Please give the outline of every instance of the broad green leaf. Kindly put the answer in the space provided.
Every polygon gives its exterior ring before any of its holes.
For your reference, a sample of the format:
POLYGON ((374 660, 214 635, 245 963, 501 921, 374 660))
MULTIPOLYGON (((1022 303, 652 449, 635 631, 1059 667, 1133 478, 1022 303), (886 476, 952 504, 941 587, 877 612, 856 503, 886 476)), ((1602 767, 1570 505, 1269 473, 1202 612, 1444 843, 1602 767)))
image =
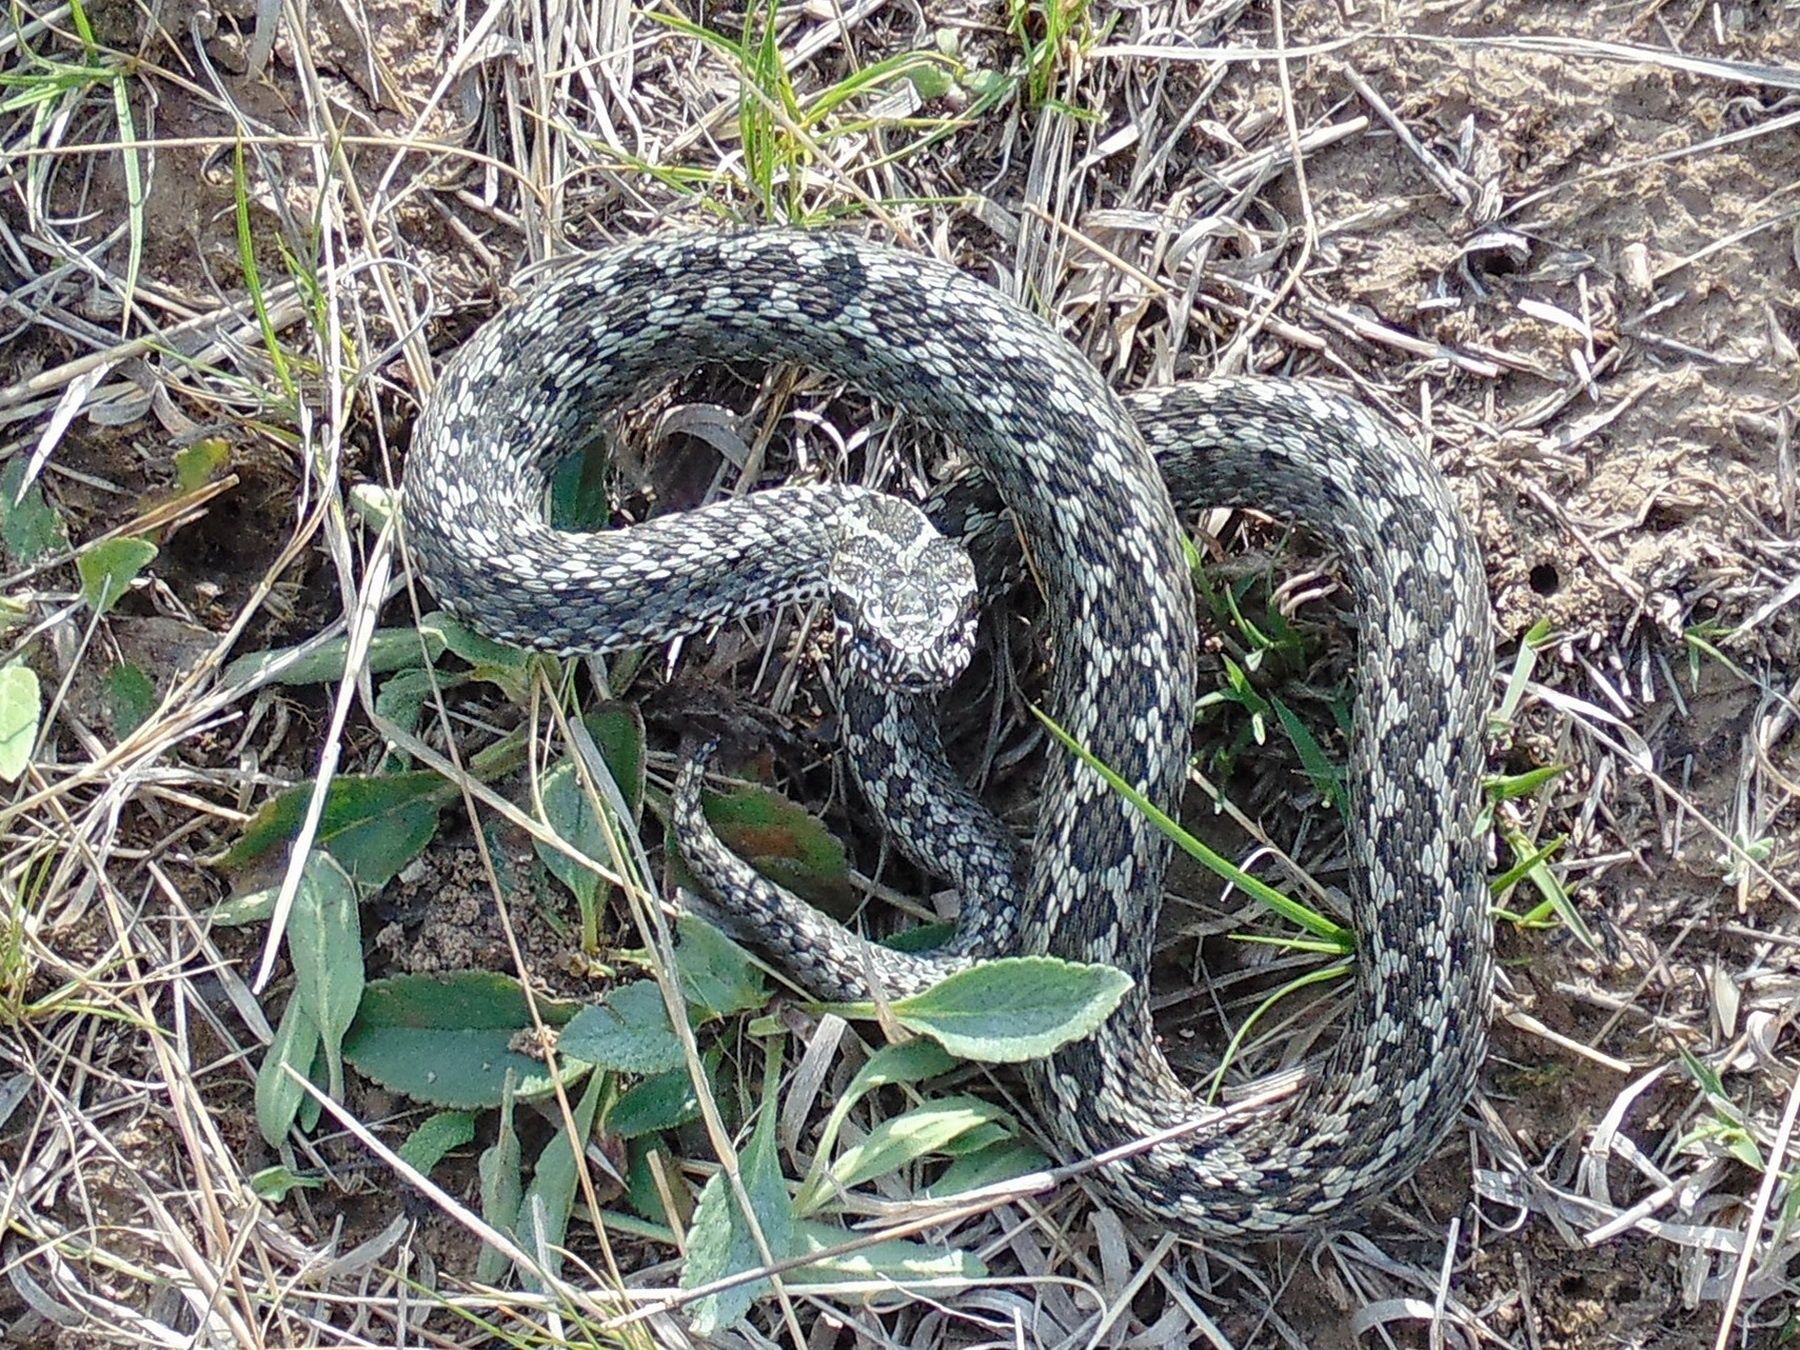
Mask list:
POLYGON ((653 1074, 675 1069, 683 1063, 683 1049, 668 1016, 662 993, 655 980, 646 979, 611 990, 602 1003, 584 1008, 563 1030, 558 1044, 562 1052, 599 1067, 634 1074, 653 1074))
MULTIPOLYGON (((842 1281, 889 1280, 901 1286, 920 1281, 957 1279, 970 1280, 985 1278, 989 1271, 980 1259, 969 1253, 895 1238, 828 1257, 786 1273, 783 1280, 795 1285, 827 1285, 842 1281)), ((796 1226, 796 1255, 825 1251, 843 1246, 853 1236, 841 1227, 814 1220, 800 1220, 796 1226)))
MULTIPOLYGON (((434 681, 431 673, 423 669, 403 669, 393 674, 381 684, 376 695, 376 713, 407 731, 415 731, 419 725, 422 709, 431 697, 434 681)), ((455 687, 461 681, 456 677, 441 675, 436 680, 437 686, 447 691, 455 687)))
POLYGON ((21 565, 30 565, 49 555, 66 550, 69 546, 68 534, 61 519, 45 498, 40 486, 34 481, 21 495, 20 491, 30 456, 20 454, 12 457, 0 472, 0 541, 14 560, 21 565))
MULTIPOLYGON (((384 885, 422 851, 436 833, 438 812, 456 793, 443 778, 427 770, 388 775, 338 775, 331 783, 315 840, 361 884, 374 890, 384 885)), ((303 783, 278 794, 263 805, 228 850, 212 861, 227 871, 240 869, 295 839, 314 789, 303 783)))
MULTIPOLYGON (((527 1100, 550 1093, 554 1085, 545 1062, 514 1047, 527 1040, 532 1025, 525 995, 516 981, 497 974, 470 971, 447 976, 408 975, 370 982, 343 1048, 344 1057, 366 1076, 390 1089, 437 1106, 467 1109, 499 1105, 508 1072, 513 1075, 517 1098, 527 1100)), ((538 1006, 546 1025, 562 1026, 576 1013, 576 1006, 539 999, 538 1006)), ((557 1058, 563 1082, 571 1082, 588 1071, 588 1065, 568 1057, 557 1058)))
POLYGON ((858 1100, 869 1091, 883 1086, 924 1081, 955 1068, 957 1060, 934 1041, 914 1040, 902 1043, 886 1045, 876 1050, 856 1073, 844 1094, 846 1100, 858 1100))
POLYGON ((612 505, 608 485, 613 458, 603 438, 598 440, 585 451, 565 456, 553 471, 550 490, 550 518, 553 528, 579 532, 605 529, 611 522, 612 505))
POLYGON ((933 1198, 941 1198, 996 1184, 1050 1168, 1053 1162, 1039 1149, 1024 1141, 1009 1138, 989 1144, 985 1147, 954 1159, 926 1193, 933 1198))
POLYGON ((744 783, 726 792, 703 791, 703 812, 721 841, 765 876, 837 918, 847 918, 858 900, 849 882, 848 861, 842 844, 817 817, 772 790, 744 783))
POLYGON ((583 716, 583 722, 592 736, 630 813, 636 818, 641 811, 645 788, 645 731, 642 715, 635 704, 613 701, 598 705, 583 716))
POLYGON ((422 617, 419 631, 433 638, 440 650, 447 650, 471 666, 510 665, 522 674, 531 656, 526 650, 497 642, 476 632, 454 616, 440 611, 422 617))
MULTIPOLYGON (((579 1101, 573 1107, 574 1139, 564 1127, 547 1144, 539 1156, 521 1205, 516 1234, 521 1248, 538 1258, 552 1275, 559 1274, 563 1265, 560 1249, 579 1184, 579 1158, 592 1131, 594 1118, 608 1081, 606 1075, 592 1075, 579 1101)), ((526 1276, 527 1287, 536 1287, 536 1280, 526 1276)))
POLYGON ((353 882, 331 858, 314 850, 304 864, 285 932, 294 969, 295 996, 318 1031, 329 1071, 329 1094, 335 1101, 343 1098, 341 1046, 363 994, 364 976, 358 897, 353 882))
POLYGON ((280 1024, 258 1070, 255 1088, 255 1112, 260 1133, 273 1148, 283 1145, 302 1103, 308 1097, 303 1084, 283 1071, 283 1066, 291 1066, 303 1080, 309 1075, 320 1046, 319 1031, 296 994, 289 998, 280 1024))
POLYGON ((1008 1119, 1000 1108, 971 1097, 952 1097, 920 1106, 879 1122, 864 1139, 844 1150, 833 1162, 828 1174, 837 1187, 850 1189, 876 1177, 890 1174, 930 1154, 941 1152, 957 1138, 977 1128, 1008 1119))
POLYGON ((933 1037, 948 1050, 964 1058, 993 1062, 1017 1062, 1040 1057, 1097 1029, 1132 985, 1129 977, 1113 967, 1069 962, 1049 957, 1019 957, 985 962, 950 976, 925 992, 893 1002, 890 1012, 906 1028, 933 1037))
POLYGON ((240 927, 272 920, 281 885, 277 884, 223 900, 211 910, 208 917, 210 923, 217 927, 240 927))
MULTIPOLYGON (((583 788, 579 773, 571 760, 563 759, 544 776, 541 789, 543 808, 548 824, 564 841, 589 857, 602 860, 607 854, 606 836, 583 788)), ((602 879, 599 874, 539 840, 534 840, 534 847, 546 867, 573 892, 585 912, 593 906, 602 879)))
MULTIPOLYGON (((495 1142, 481 1153, 478 1163, 482 1218, 501 1233, 512 1233, 516 1229, 524 1190, 521 1143, 514 1127, 514 1099, 510 1091, 503 1088, 498 1133, 495 1142)), ((512 1263, 508 1254, 485 1242, 477 1258, 476 1279, 493 1286, 505 1276, 512 1263)))
POLYGON ((669 1218, 653 1165, 658 1165, 664 1178, 674 1178, 676 1165, 672 1157, 659 1141, 651 1139, 632 1140, 628 1147, 629 1162, 626 1175, 626 1194, 634 1210, 652 1223, 668 1226, 669 1218))
POLYGON ((605 1117, 604 1126, 608 1133, 623 1139, 634 1139, 648 1134, 676 1128, 697 1119, 700 1113, 698 1096, 687 1069, 683 1067, 647 1077, 622 1094, 605 1117))
POLYGON ((29 666, 16 662, 0 669, 0 778, 8 782, 16 781, 26 769, 37 737, 41 713, 41 693, 38 678, 29 666))
POLYGON ((177 482, 183 492, 190 492, 217 478, 229 468, 231 456, 230 443, 219 437, 210 437, 199 440, 175 453, 174 460, 177 482))
POLYGON ((116 736, 122 740, 144 723, 157 709, 159 700, 155 684, 142 668, 130 662, 123 662, 109 669, 105 678, 105 707, 116 736))
POLYGON ((434 613, 421 620, 420 631, 433 642, 434 663, 438 649, 446 649, 470 665, 470 677, 495 685, 507 697, 516 703, 523 700, 533 662, 544 659, 526 650, 496 642, 477 633, 448 614, 434 613))
POLYGON ((448 1153, 471 1142, 476 1134, 476 1113, 468 1110, 436 1112, 415 1127, 397 1151, 400 1158, 421 1173, 427 1176, 448 1153))
POLYGON ((683 996, 703 1022, 764 1006, 768 996, 763 977, 746 952, 714 927, 691 915, 682 915, 677 922, 678 941, 675 953, 675 965, 683 996))
POLYGON ((121 537, 111 539, 82 550, 76 560, 83 598, 92 609, 103 615, 109 612, 128 591, 130 584, 157 554, 156 546, 142 538, 121 537))
MULTIPOLYGON (((731 1275, 763 1267, 766 1262, 722 1168, 705 1185, 689 1231, 688 1259, 681 1278, 681 1287, 691 1289, 731 1275)), ((764 1105, 740 1162, 743 1185, 770 1257, 779 1262, 794 1252, 795 1215, 787 1187, 781 1175, 777 1153, 774 1105, 779 1084, 780 1055, 772 1049, 765 1062, 764 1105)), ((767 1280, 757 1280, 696 1300, 691 1312, 693 1331, 704 1338, 734 1323, 747 1312, 757 1296, 769 1287, 767 1280)))

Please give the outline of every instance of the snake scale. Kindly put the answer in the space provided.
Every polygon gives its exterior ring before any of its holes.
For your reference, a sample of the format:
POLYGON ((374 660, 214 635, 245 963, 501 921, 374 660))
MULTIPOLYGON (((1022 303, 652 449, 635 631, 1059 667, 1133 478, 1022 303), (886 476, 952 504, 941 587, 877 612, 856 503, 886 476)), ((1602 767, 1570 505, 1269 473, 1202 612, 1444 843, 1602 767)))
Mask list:
MULTIPOLYGON (((868 512, 896 515, 900 551, 950 569, 943 591, 896 584, 873 602, 889 621, 938 625, 910 656, 926 664, 967 636, 968 566, 906 507, 857 487, 775 487, 615 531, 571 535, 545 522, 548 470, 633 399, 704 362, 787 362, 827 371, 946 433, 973 461, 1010 512, 1042 584, 1053 665, 1047 711, 1067 732, 1154 802, 1171 808, 1184 781, 1195 686, 1196 614, 1177 507, 1247 505, 1297 518, 1341 552, 1357 600, 1361 641, 1351 757, 1351 907, 1358 944, 1355 998, 1341 1042, 1278 1099, 1220 1114, 1178 1082, 1157 1045, 1146 987, 1168 846, 1142 814, 1068 753, 1047 756, 1035 837, 1013 858, 1003 840, 972 897, 957 951, 944 961, 886 954, 812 911, 723 851, 698 818, 693 767, 684 773, 675 825, 722 919, 820 997, 867 996, 868 979, 904 991, 978 956, 1019 952, 1114 964, 1135 978, 1132 990, 1101 1030, 1024 1067, 1043 1127, 1066 1158, 1085 1157, 1189 1124, 1192 1128, 1104 1164, 1100 1173, 1128 1206, 1195 1236, 1255 1236, 1330 1226, 1406 1178, 1444 1136, 1468 1098, 1484 1052, 1493 944, 1477 821, 1491 655, 1489 610, 1480 556, 1445 481, 1417 451, 1361 406, 1310 383, 1263 378, 1210 380, 1117 397, 1079 353, 1042 322, 958 269, 837 233, 669 234, 608 249, 543 282, 463 344, 423 409, 407 459, 404 523, 412 552, 439 601, 496 639, 554 650, 604 652, 666 640, 830 591, 834 551, 862 538, 868 512)), ((896 673, 892 693, 862 696, 900 716, 942 672, 896 673)), ((903 757, 863 776, 881 781, 913 770, 903 757)), ((953 815, 925 829, 938 841, 958 838, 953 815)), ((877 809, 904 815, 905 781, 877 809)))

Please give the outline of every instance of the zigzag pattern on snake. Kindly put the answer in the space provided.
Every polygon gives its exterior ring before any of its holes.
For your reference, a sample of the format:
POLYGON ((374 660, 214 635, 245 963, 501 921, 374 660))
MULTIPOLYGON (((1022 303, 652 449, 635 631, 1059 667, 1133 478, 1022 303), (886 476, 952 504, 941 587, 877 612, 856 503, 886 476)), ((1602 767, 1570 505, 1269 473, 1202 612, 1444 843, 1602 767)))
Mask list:
MULTIPOLYGON (((1364 408, 1313 385, 1264 379, 1207 381, 1119 397, 1051 328, 954 268, 837 234, 670 235, 610 249, 555 276, 486 326, 456 354, 421 415, 408 458, 404 518, 411 548, 439 601, 494 637, 549 649, 602 652, 662 641, 826 591, 833 551, 861 529, 869 492, 847 487, 775 488, 605 534, 554 532, 542 511, 548 469, 644 390, 704 362, 779 361, 823 369, 936 426, 975 461, 1013 516, 1043 585, 1053 670, 1047 710, 1074 738, 1166 810, 1183 782, 1194 688, 1195 610, 1175 505, 1248 505, 1298 518, 1341 551, 1357 598, 1362 643, 1350 770, 1357 987, 1342 1042, 1284 1099, 1219 1119, 1176 1080, 1156 1043, 1145 986, 1168 846, 1143 816, 1071 756, 1053 751, 1043 772, 1037 829, 1005 894, 968 897, 975 909, 949 962, 883 954, 875 975, 885 987, 914 989, 962 960, 1009 950, 1115 964, 1135 978, 1132 993, 1099 1032, 1025 1068, 1045 1128, 1066 1156, 1088 1156, 1191 1121, 1197 1130, 1108 1164, 1102 1174, 1131 1207, 1199 1235, 1270 1234, 1327 1225, 1404 1179, 1443 1136, 1467 1099, 1484 1052, 1493 944, 1481 850, 1475 836, 1490 667, 1489 614, 1480 557, 1444 480, 1427 461, 1364 408)), ((820 997, 865 996, 869 948, 713 846, 694 808, 675 822, 721 917, 820 997)))

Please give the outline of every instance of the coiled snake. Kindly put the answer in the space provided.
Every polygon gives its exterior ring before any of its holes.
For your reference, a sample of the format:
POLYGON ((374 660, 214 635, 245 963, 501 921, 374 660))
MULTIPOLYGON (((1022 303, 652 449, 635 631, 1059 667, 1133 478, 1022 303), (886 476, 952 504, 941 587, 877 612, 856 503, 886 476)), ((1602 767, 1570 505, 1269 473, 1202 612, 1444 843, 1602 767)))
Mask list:
MULTIPOLYGON (((1042 582, 1054 665, 1047 711, 1067 732, 1156 803, 1171 806, 1184 779, 1195 678, 1196 619, 1174 502, 1250 506, 1295 516, 1341 550, 1358 598, 1361 655, 1350 773, 1357 995, 1342 1042, 1284 1098, 1217 1119, 1176 1080, 1155 1041, 1146 982, 1168 848, 1147 819, 1069 754, 1049 754, 1035 835, 1021 863, 996 861, 999 895, 972 896, 956 960, 1010 950, 1116 964, 1136 983, 1100 1031, 1026 1068, 1044 1125, 1066 1156, 1089 1156, 1192 1121, 1197 1128, 1106 1164, 1102 1173, 1131 1207, 1199 1235, 1267 1234, 1325 1225, 1405 1178, 1442 1137, 1468 1097, 1483 1054, 1493 958, 1482 854, 1475 837, 1490 658, 1489 613, 1480 558, 1443 479, 1404 441, 1361 407, 1309 384, 1268 379, 1216 380, 1117 398, 1081 356, 1040 321, 956 269, 831 232, 663 236, 610 249, 554 277, 480 330, 451 360, 419 420, 407 462, 404 519, 411 548, 438 599, 495 638, 557 650, 605 651, 666 640, 826 591, 846 536, 860 543, 872 494, 859 488, 777 488, 599 535, 560 534, 543 517, 548 469, 645 388, 702 362, 781 361, 824 369, 939 428, 976 462, 1011 512, 1042 582)), ((721 915, 821 997, 865 996, 868 972, 893 989, 925 983, 944 967, 866 946, 706 843, 687 840, 721 915)), ((945 589, 889 587, 872 604, 896 622, 938 625, 912 655, 925 663, 967 633, 968 566, 899 508, 900 550, 947 566, 945 589)), ((934 839, 956 838, 957 821, 938 820, 934 839)))

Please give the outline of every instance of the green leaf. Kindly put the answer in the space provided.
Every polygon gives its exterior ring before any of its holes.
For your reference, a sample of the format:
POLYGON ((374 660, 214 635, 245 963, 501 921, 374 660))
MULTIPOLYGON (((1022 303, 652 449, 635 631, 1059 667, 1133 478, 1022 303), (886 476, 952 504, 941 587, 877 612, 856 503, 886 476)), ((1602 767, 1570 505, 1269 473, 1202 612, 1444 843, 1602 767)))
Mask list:
POLYGON ((663 1177, 673 1177, 676 1164, 669 1153, 657 1140, 637 1139, 628 1144, 628 1166, 626 1176, 626 1193, 632 1208, 647 1220, 668 1227, 669 1218, 657 1180, 655 1167, 659 1166, 663 1177))
MULTIPOLYGON (((434 681, 432 674, 424 669, 407 669, 396 672, 382 683, 376 695, 375 712, 407 731, 416 731, 425 704, 431 697, 434 681)), ((436 684, 447 691, 459 684, 457 677, 438 676, 436 684)))
MULTIPOLYGON (((470 971, 446 976, 408 975, 370 982, 343 1046, 344 1057, 365 1075, 389 1089, 440 1107, 469 1109, 499 1105, 508 1072, 512 1073, 518 1098, 526 1101, 552 1092, 554 1084, 545 1062, 514 1047, 528 1043, 532 1025, 525 994, 518 982, 497 974, 470 971)), ((539 999, 539 1011, 548 1026, 564 1025, 578 1011, 574 1005, 539 999)), ((588 1071, 588 1065, 568 1057, 558 1057, 559 1073, 566 1084, 588 1071)))
POLYGON ((38 678, 29 666, 15 662, 0 669, 0 778, 8 782, 16 781, 28 766, 38 733, 41 714, 41 693, 38 678))
POLYGON ((977 1128, 1008 1120, 1004 1110, 973 1097, 952 1097, 920 1106, 879 1122, 864 1139, 844 1150, 833 1162, 827 1174, 836 1187, 848 1190, 873 1178, 895 1172, 928 1155, 944 1151, 953 1141, 977 1128))
POLYGON ((105 678, 105 707, 116 737, 123 740, 146 721, 156 710, 159 700, 155 684, 142 668, 130 662, 122 662, 109 670, 105 678))
POLYGON ((277 1148, 283 1144, 307 1095, 303 1082, 287 1075, 282 1066, 291 1066, 303 1081, 309 1075, 320 1046, 319 1031, 295 994, 289 998, 280 1024, 258 1070, 255 1088, 255 1111, 259 1130, 266 1142, 277 1148))
MULTIPOLYGON (((724 1277, 763 1267, 766 1263, 722 1168, 705 1185, 689 1230, 688 1259, 681 1278, 681 1288, 692 1289, 724 1277)), ((765 1061, 763 1108, 741 1160, 742 1182, 770 1256, 778 1262, 793 1253, 795 1218, 791 1200, 778 1166, 775 1127, 780 1055, 772 1050, 765 1061)), ((769 1287, 767 1279, 749 1282, 694 1301, 691 1317, 695 1333, 707 1338, 745 1315, 757 1296, 769 1287)))
POLYGON ((219 477, 229 468, 231 457, 230 443, 219 437, 209 437, 197 441, 175 453, 174 460, 177 482, 183 492, 192 492, 219 477))
MULTIPOLYGON (((562 1267, 561 1247, 579 1184, 579 1158, 592 1131, 594 1118, 607 1083, 605 1075, 593 1075, 573 1109, 574 1139, 565 1127, 553 1137, 540 1154, 521 1205, 516 1233, 520 1246, 538 1259, 551 1275, 559 1275, 562 1267)), ((529 1289, 539 1282, 527 1275, 524 1281, 529 1289)))
POLYGON ((419 632, 432 642, 434 663, 439 651, 446 649, 469 665, 471 677, 494 685, 513 702, 522 701, 529 681, 532 663, 543 658, 523 649, 495 642, 477 633, 448 614, 434 613, 421 620, 419 632))
MULTIPOLYGON (((973 1280, 987 1277, 988 1269, 978 1257, 960 1250, 949 1250, 896 1238, 834 1255, 783 1274, 784 1281, 796 1285, 827 1285, 844 1281, 888 1280, 902 1286, 921 1281, 955 1279, 973 1280)), ((800 1220, 796 1226, 796 1254, 819 1252, 843 1246, 853 1236, 841 1227, 813 1220, 800 1220)))
POLYGON ((327 1183, 321 1175, 302 1175, 285 1166, 277 1165, 260 1170, 250 1177, 249 1184, 254 1194, 271 1203, 281 1203, 293 1189, 323 1189, 327 1183))
POLYGON ((1051 1167, 1053 1163, 1041 1150, 1025 1141, 1010 1138, 995 1142, 954 1160, 928 1189, 927 1194, 932 1198, 941 1198, 1015 1179, 1051 1167))
POLYGON ((676 1128, 699 1118, 700 1112, 698 1095, 687 1069, 683 1067, 647 1077, 622 1094, 605 1117, 604 1125, 608 1133, 622 1139, 635 1139, 648 1134, 676 1128))
POLYGON ((612 504, 607 482, 614 457, 602 437, 584 452, 566 455, 553 471, 550 492, 550 520, 554 529, 581 532, 605 529, 611 522, 612 504))
POLYGON ((1298 754, 1303 768, 1323 802, 1343 813, 1348 813, 1349 801, 1341 770, 1326 754, 1304 722, 1280 699, 1271 699, 1273 710, 1285 733, 1298 754))
POLYGON ((1133 982, 1114 967, 1069 962, 1049 957, 1020 957, 985 962, 952 975, 926 991, 894 1002, 890 1012, 906 1028, 932 1037, 957 1056, 991 1062, 1015 1062, 1042 1057, 1062 1045, 1090 1034, 1109 1016, 1133 982))
POLYGON ((643 980, 611 990, 602 1003, 582 1009, 563 1031, 558 1044, 562 1052, 599 1067, 634 1074, 661 1073, 683 1065, 683 1048, 673 1029, 660 989, 655 980, 643 980))
POLYGON ((723 843, 765 876, 835 917, 847 918, 859 900, 849 881, 848 861, 842 844, 817 817, 777 793, 757 785, 741 784, 726 792, 703 791, 702 810, 723 843))
MULTIPOLYGON (((292 686, 341 681, 346 671, 349 638, 338 638, 303 649, 298 646, 250 653, 229 663, 220 679, 227 687, 259 680, 266 671, 281 667, 270 679, 275 683, 292 686)), ((435 659, 443 650, 443 639, 425 629, 391 628, 377 630, 370 638, 364 665, 373 675, 422 666, 427 658, 435 659)))
POLYGON ((683 915, 677 919, 678 944, 675 953, 676 971, 684 997, 703 1022, 762 1007, 768 998, 766 985, 748 953, 715 928, 692 915, 683 915))
POLYGON ((280 890, 279 884, 227 898, 214 907, 208 917, 211 924, 218 927, 239 927, 269 922, 273 917, 280 890))
POLYGON ((22 565, 30 565, 49 555, 65 551, 69 548, 68 534, 62 520, 46 500, 40 486, 34 481, 21 495, 20 488, 29 464, 29 455, 14 455, 0 472, 0 540, 14 560, 22 565))
MULTIPOLYGON (((607 855, 606 835, 584 789, 575 765, 571 760, 563 759, 544 776, 541 789, 543 807, 547 823, 566 842, 590 858, 600 859, 607 855)), ((546 867, 573 892, 585 912, 592 909, 602 877, 598 873, 539 840, 534 840, 534 847, 546 867)))
POLYGON ((945 1072, 956 1065, 957 1060, 938 1043, 928 1038, 920 1038, 900 1043, 887 1045, 875 1051, 858 1071, 835 1104, 822 1130, 812 1166, 801 1189, 797 1208, 803 1212, 813 1207, 811 1202, 823 1196, 823 1173, 827 1160, 835 1148, 838 1135, 851 1110, 868 1092, 887 1085, 920 1082, 945 1072))
POLYGON ((329 1073, 329 1096, 341 1101, 343 1090, 341 1046, 345 1034, 355 1017, 365 984, 358 899, 354 883, 332 859, 314 850, 304 864, 285 932, 295 975, 295 997, 318 1030, 329 1073))
POLYGON ((640 812, 644 798, 646 769, 646 741, 644 724, 641 713, 635 704, 613 701, 598 705, 583 716, 583 723, 593 737, 627 807, 635 819, 640 812))
POLYGON ((132 581, 157 554, 155 545, 141 538, 120 537, 111 539, 82 550, 75 558, 84 600, 100 615, 108 613, 127 592, 132 581))
POLYGON ((400 1158, 421 1173, 427 1176, 448 1153, 473 1141, 476 1131, 476 1114, 472 1111, 438 1111, 428 1117, 413 1130, 397 1151, 400 1158))
MULTIPOLYGON (((521 1143, 514 1127, 514 1100, 510 1090, 503 1090, 498 1134, 494 1143, 481 1154, 478 1164, 482 1218, 502 1233, 513 1233, 516 1229, 524 1190, 521 1143)), ((476 1279, 488 1285, 498 1284, 511 1266, 510 1256, 485 1242, 477 1258, 476 1279)))
MULTIPOLYGON (((330 785, 315 841, 332 855, 361 885, 377 890, 420 854, 436 833, 438 811, 456 792, 443 778, 427 770, 388 775, 338 775, 330 785)), ((278 793, 261 807, 227 851, 212 861, 226 871, 238 870, 291 842, 297 834, 313 790, 308 783, 278 793)))

